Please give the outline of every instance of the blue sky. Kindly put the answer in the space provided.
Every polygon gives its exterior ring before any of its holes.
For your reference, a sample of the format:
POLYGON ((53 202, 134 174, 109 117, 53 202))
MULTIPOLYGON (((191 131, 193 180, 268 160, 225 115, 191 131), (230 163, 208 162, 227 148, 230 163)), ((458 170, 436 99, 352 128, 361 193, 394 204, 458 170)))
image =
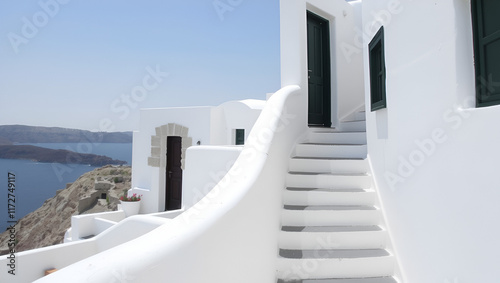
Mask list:
POLYGON ((0 1, 0 124, 18 124, 65 127, 92 130, 101 130, 100 121, 107 120, 113 126, 105 128, 120 131, 137 129, 138 119, 138 108, 218 105, 226 101, 250 98, 263 99, 266 93, 277 91, 280 87, 279 52, 279 0, 149 0, 141 1, 107 0, 0 1))

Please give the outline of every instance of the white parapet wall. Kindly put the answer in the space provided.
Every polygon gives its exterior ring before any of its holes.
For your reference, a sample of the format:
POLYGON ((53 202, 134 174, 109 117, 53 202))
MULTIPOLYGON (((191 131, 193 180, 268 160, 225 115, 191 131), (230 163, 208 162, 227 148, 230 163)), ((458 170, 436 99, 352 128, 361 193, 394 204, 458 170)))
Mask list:
MULTIPOLYGON (((21 283, 32 282, 44 276, 44 271, 52 269, 61 269, 79 261, 134 239, 149 232, 162 225, 167 224, 170 220, 167 215, 162 215, 165 217, 141 215, 143 216, 132 216, 108 229, 95 237, 90 239, 73 242, 27 251, 14 254, 13 262, 15 271, 15 276, 9 273, 11 261, 7 256, 0 258, 0 282, 21 283)), ((73 282, 73 279, 68 278, 65 282, 73 282)), ((173 218, 179 214, 175 213, 170 216, 173 218)), ((49 282, 64 282, 58 280, 49 282)), ((73 274, 74 277, 79 275, 73 274)))
POLYGON ((126 218, 123 210, 107 212, 72 216, 71 219, 71 234, 70 232, 71 241, 78 241, 86 238, 95 236, 101 233, 118 222, 126 218))
POLYGON ((183 173, 183 183, 182 206, 185 210, 194 205, 209 193, 216 185, 227 173, 236 161, 244 146, 195 146, 187 149, 186 162, 186 167, 183 173))
POLYGON ((168 223, 141 237, 110 249, 60 270, 35 282, 111 282, 125 278, 129 282, 162 282, 168 277, 171 282, 270 282, 275 279, 275 263, 277 252, 277 236, 279 231, 282 190, 285 183, 285 175, 292 146, 305 130, 306 115, 301 110, 305 94, 296 86, 290 86, 282 89, 270 99, 250 134, 247 142, 237 160, 223 179, 201 200, 183 214, 168 223))
MULTIPOLYGON (((182 199, 182 208, 187 209, 191 207, 208 193, 226 174, 238 157, 243 147, 241 146, 218 146, 202 145, 189 147, 186 151, 185 168, 183 172, 182 199)), ((159 202, 158 199, 164 199, 164 192, 159 192, 159 190, 149 190, 144 188, 134 187, 128 193, 142 195, 142 201, 144 206, 159 202), (155 191, 157 191, 158 196, 155 195, 155 191), (146 203, 147 198, 151 199, 146 203)), ((143 213, 151 210, 146 208, 142 210, 143 213)))

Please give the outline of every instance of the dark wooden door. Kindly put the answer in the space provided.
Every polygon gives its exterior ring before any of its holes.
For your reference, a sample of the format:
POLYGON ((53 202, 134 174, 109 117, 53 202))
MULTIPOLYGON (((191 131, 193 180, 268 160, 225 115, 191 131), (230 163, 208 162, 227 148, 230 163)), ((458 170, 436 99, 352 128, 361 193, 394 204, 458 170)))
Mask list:
POLYGON ((166 160, 167 158, 166 173, 166 205, 165 210, 171 210, 180 209, 182 204, 182 172, 181 163, 182 141, 182 137, 170 136, 167 139, 167 153, 166 160))
POLYGON ((331 101, 330 56, 329 29, 329 22, 313 13, 307 12, 307 40, 308 74, 308 124, 311 126, 318 126, 331 127, 331 101))

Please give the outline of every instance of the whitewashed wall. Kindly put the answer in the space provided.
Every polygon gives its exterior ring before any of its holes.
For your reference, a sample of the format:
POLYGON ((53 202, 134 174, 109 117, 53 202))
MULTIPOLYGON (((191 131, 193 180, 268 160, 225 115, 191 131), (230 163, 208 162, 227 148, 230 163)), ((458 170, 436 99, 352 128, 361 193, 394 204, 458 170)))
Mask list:
POLYGON ((182 206, 188 208, 194 205, 209 193, 226 174, 233 165, 240 154, 243 146, 193 146, 187 150, 186 161, 186 167, 183 173, 183 187, 182 206))
POLYGON ((249 100, 235 101, 230 101, 213 108, 212 112, 211 127, 211 138, 210 145, 235 145, 235 129, 245 129, 245 141, 248 136, 252 128, 265 105, 265 101, 263 100, 247 99, 249 100))
MULTIPOLYGON (((304 106, 302 111, 307 112, 307 91, 308 87, 306 11, 310 11, 330 21, 331 71, 332 93, 332 126, 338 126, 339 121, 363 105, 363 79, 361 75, 363 66, 362 45, 356 45, 356 14, 359 14, 359 7, 354 8, 344 0, 301 0, 293 1, 281 0, 281 64, 282 86, 291 85, 298 85, 305 90, 303 100, 304 106)), ((304 125, 307 125, 307 121, 303 121, 304 125)))
MULTIPOLYGON (((141 111, 139 132, 134 132, 132 186, 135 193, 144 195, 141 207, 141 213, 152 213, 161 211, 165 208, 164 180, 164 169, 160 167, 153 167, 148 165, 148 158, 151 154, 151 137, 156 134, 155 128, 170 123, 174 123, 188 128, 188 137, 192 138, 192 146, 197 146, 198 141, 202 145, 233 145, 235 138, 234 133, 236 129, 244 129, 247 137, 265 104, 263 100, 244 100, 242 101, 230 101, 216 107, 196 107, 174 108, 145 109, 141 111)), ((204 148, 203 153, 197 154, 203 151, 195 151, 191 157, 186 154, 186 165, 188 172, 183 174, 183 192, 186 196, 182 201, 186 208, 193 205, 193 196, 206 189, 204 185, 214 183, 207 177, 210 172, 225 172, 229 169, 226 165, 234 161, 238 153, 232 148, 204 148), (203 188, 198 187, 203 184, 203 188), (197 176, 206 176, 201 178, 197 176)))
POLYGON ((139 131, 134 133, 133 147, 132 174, 132 187, 144 189, 136 192, 143 195, 140 213, 151 213, 163 211, 165 206, 165 200, 164 191, 159 189, 160 185, 161 178, 160 174, 164 174, 160 167, 152 167, 148 165, 148 157, 151 156, 151 137, 156 134, 155 128, 170 123, 175 123, 188 128, 188 136, 192 138, 193 144, 199 141, 203 144, 210 142, 210 120, 212 107, 192 107, 188 108, 179 108, 147 109, 141 110, 139 131))
MULTIPOLYGON (((497 224, 500 213, 500 177, 498 170, 500 135, 497 124, 500 117, 500 107, 474 108, 475 87, 470 3, 466 0, 382 0, 363 2, 363 32, 366 39, 365 46, 378 29, 377 19, 384 23, 385 35, 385 51, 387 74, 387 109, 367 113, 368 133, 368 150, 388 224, 406 283, 435 282, 452 283, 473 282, 497 282, 500 275, 497 258, 500 251, 500 229, 497 224)), ((365 48, 365 91, 366 103, 369 108, 368 54, 365 48)))

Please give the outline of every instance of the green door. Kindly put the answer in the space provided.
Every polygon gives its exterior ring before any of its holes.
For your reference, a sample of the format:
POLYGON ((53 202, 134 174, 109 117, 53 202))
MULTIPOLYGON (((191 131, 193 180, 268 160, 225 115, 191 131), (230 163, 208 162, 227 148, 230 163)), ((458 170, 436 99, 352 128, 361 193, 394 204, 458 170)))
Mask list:
POLYGON ((496 0, 473 0, 472 4, 474 32, 474 43, 475 59, 477 98, 477 106, 487 106, 500 104, 500 12, 500 1, 496 0))
POLYGON ((308 122, 309 126, 331 127, 331 109, 330 62, 329 21, 309 12, 307 14, 307 47, 308 69, 308 122))

